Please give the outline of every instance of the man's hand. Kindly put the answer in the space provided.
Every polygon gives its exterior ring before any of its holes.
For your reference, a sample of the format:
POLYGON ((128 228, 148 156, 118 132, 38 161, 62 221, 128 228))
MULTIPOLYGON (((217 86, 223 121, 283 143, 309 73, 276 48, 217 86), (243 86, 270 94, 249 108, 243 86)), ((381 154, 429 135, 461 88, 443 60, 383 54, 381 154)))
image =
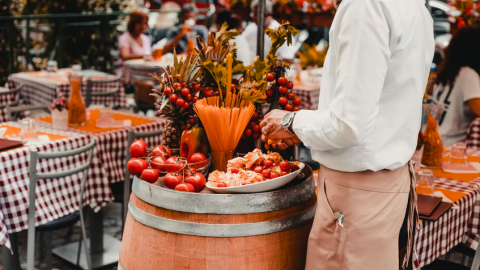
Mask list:
POLYGON ((288 147, 301 142, 297 136, 290 133, 281 125, 281 121, 284 116, 291 112, 280 110, 274 110, 267 114, 264 118, 260 125, 262 133, 262 141, 266 142, 269 139, 275 140, 278 139, 282 139, 282 143, 274 144, 271 146, 275 149, 277 148, 281 150, 288 148, 288 147))

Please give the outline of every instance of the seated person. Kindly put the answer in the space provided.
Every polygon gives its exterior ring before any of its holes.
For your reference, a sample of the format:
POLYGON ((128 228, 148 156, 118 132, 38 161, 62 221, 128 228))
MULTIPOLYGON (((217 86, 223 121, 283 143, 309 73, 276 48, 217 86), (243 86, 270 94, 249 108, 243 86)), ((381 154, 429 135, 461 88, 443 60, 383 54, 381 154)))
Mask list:
POLYGON ((434 87, 433 98, 440 104, 444 104, 444 111, 439 120, 439 131, 445 145, 450 145, 456 142, 464 142, 466 138, 468 128, 473 120, 480 116, 480 29, 470 28, 463 28, 453 37, 445 52, 445 58, 438 68, 436 83, 434 87))
POLYGON ((140 10, 136 10, 130 14, 129 19, 127 25, 127 32, 123 33, 119 38, 118 46, 120 59, 118 63, 119 70, 117 72, 118 75, 121 76, 122 70, 122 63, 127 60, 134 59, 140 59, 144 57, 144 55, 151 53, 151 43, 148 37, 144 33, 148 28, 148 15, 140 10))
MULTIPOLYGON (((240 61, 242 61, 245 66, 252 65, 254 58, 251 54, 248 41, 240 34, 230 41, 231 44, 235 43, 237 59, 240 61)), ((241 26, 242 22, 240 18, 234 14, 229 11, 220 11, 216 16, 216 25, 218 30, 225 22, 228 24, 228 30, 232 29, 236 29, 241 32, 243 30, 241 26)))
MULTIPOLYGON (((255 58, 257 55, 257 28, 256 21, 257 23, 258 0, 253 0, 251 4, 251 16, 253 22, 248 25, 243 32, 242 35, 249 42, 249 46, 251 53, 255 58)), ((272 29, 276 29, 281 24, 272 17, 273 8, 273 4, 270 0, 266 0, 265 7, 265 27, 272 29)), ((289 52, 287 44, 282 45, 277 51, 277 56, 282 59, 287 60, 293 60, 295 52, 289 52)), ((272 45, 272 42, 269 37, 265 33, 264 42, 264 55, 267 55, 272 45)))
POLYGON ((188 41, 187 34, 193 30, 194 38, 198 35, 202 37, 206 41, 208 34, 208 29, 204 26, 199 25, 195 25, 197 18, 194 9, 191 5, 185 5, 182 9, 180 13, 180 24, 173 28, 168 31, 166 37, 168 41, 163 50, 164 53, 169 52, 173 52, 174 47, 177 54, 186 53, 188 41), (194 22, 193 26, 185 23, 188 19, 194 22))

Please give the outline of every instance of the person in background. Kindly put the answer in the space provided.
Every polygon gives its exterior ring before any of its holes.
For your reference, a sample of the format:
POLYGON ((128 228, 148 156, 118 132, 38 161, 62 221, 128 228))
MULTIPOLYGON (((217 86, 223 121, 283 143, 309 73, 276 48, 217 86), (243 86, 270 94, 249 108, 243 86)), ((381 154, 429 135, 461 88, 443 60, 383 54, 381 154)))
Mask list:
MULTIPOLYGON (((251 4, 251 16, 253 22, 248 25, 243 32, 242 35, 245 39, 249 41, 249 46, 251 53, 254 57, 257 56, 257 34, 258 28, 256 24, 257 20, 258 0, 253 0, 251 4)), ((265 27, 272 29, 276 29, 281 24, 275 20, 272 16, 273 9, 273 5, 270 0, 266 0, 265 7, 265 27)), ((285 44, 277 50, 277 55, 278 57, 288 61, 293 59, 294 55, 291 55, 291 53, 288 53, 288 48, 287 44, 285 44)), ((264 55, 267 55, 272 45, 270 38, 265 34, 264 43, 264 55)))
POLYGON ((119 38, 118 46, 119 50, 120 60, 119 59, 117 74, 121 77, 122 69, 122 63, 127 60, 134 59, 139 59, 143 58, 145 54, 151 53, 151 43, 148 37, 144 33, 148 28, 148 15, 140 10, 135 10, 130 14, 129 19, 127 25, 127 32, 123 33, 119 38))
POLYGON ((194 37, 199 36, 206 40, 208 33, 208 29, 204 26, 200 25, 196 25, 197 19, 194 9, 191 5, 185 5, 182 9, 180 13, 180 24, 167 32, 166 37, 168 41, 164 48, 163 52, 173 52, 174 48, 179 55, 180 54, 186 52, 188 43, 188 39, 187 34, 192 31, 194 32, 194 37), (187 21, 192 22, 192 24, 186 23, 187 21))
POLYGON ((439 120, 439 130, 444 144, 450 145, 456 142, 464 142, 466 138, 468 127, 475 118, 480 117, 480 29, 476 28, 462 28, 452 39, 445 52, 445 58, 438 68, 437 72, 436 85, 434 86, 433 99, 439 103, 444 105, 444 111, 439 120))
MULTIPOLYGON (((237 35, 234 39, 230 41, 231 44, 235 43, 237 58, 240 62, 241 60, 245 66, 252 65, 254 59, 249 48, 249 42, 241 35, 237 35)), ((227 30, 233 29, 237 29, 241 32, 243 30, 241 26, 242 25, 242 21, 237 15, 233 14, 229 11, 222 11, 216 14, 216 21, 217 31, 222 25, 225 21, 228 25, 227 30)))

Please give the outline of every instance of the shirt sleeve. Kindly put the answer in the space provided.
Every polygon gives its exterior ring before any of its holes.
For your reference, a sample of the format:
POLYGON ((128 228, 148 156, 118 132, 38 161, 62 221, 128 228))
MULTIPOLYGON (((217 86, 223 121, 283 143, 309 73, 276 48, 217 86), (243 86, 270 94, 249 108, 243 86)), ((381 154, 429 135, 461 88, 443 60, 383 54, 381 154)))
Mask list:
POLYGON ((118 48, 121 49, 123 47, 130 47, 129 42, 129 38, 128 34, 124 34, 119 37, 118 48))
POLYGON ((462 93, 463 99, 464 102, 476 98, 480 98, 480 76, 474 69, 467 67, 461 68, 461 70, 455 84, 458 84, 459 89, 462 93))
POLYGON ((329 54, 335 54, 336 63, 332 63, 336 68, 336 80, 332 81, 335 87, 329 108, 317 111, 302 110, 297 113, 293 125, 293 130, 306 146, 312 149, 320 151, 345 148, 361 145, 366 139, 374 124, 374 120, 379 110, 379 103, 391 54, 390 45, 390 34, 392 30, 389 25, 391 19, 380 2, 376 0, 347 0, 342 2, 335 19, 340 21, 333 25, 332 34, 334 48, 330 48, 329 54))

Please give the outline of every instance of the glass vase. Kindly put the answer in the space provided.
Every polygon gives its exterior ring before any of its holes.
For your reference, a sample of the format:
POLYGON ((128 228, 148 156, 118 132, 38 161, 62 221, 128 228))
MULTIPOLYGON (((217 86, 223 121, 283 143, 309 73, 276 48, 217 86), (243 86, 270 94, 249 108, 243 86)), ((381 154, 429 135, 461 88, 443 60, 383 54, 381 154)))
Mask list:
POLYGON ((435 104, 425 104, 424 107, 426 114, 427 118, 427 122, 424 134, 424 151, 422 157, 422 164, 428 167, 441 167, 443 162, 443 144, 441 136, 438 130, 438 121, 443 111, 443 106, 435 104))

